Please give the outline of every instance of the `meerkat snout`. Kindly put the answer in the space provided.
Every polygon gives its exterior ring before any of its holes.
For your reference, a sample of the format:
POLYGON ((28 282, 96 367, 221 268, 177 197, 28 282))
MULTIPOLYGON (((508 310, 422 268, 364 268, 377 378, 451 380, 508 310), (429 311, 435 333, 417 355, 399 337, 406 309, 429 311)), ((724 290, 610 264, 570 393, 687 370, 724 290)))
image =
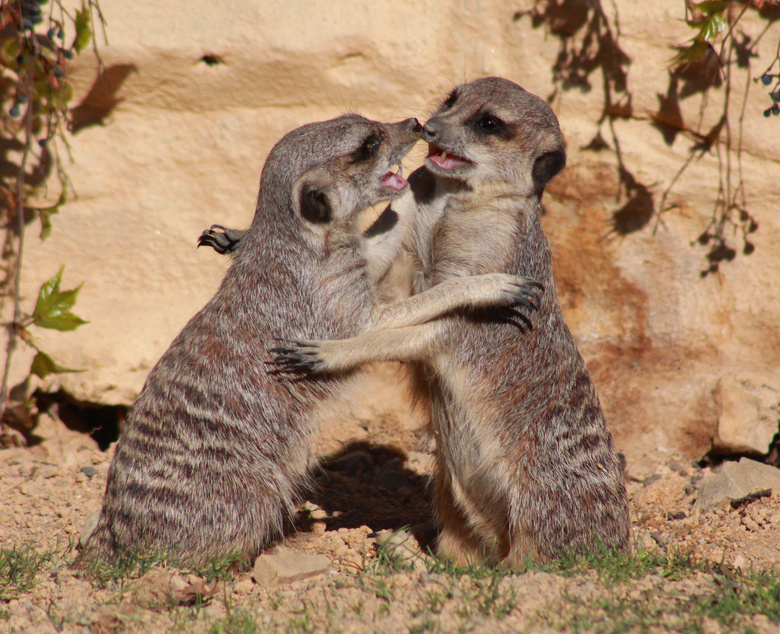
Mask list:
POLYGON ((434 141, 436 137, 437 131, 436 126, 429 125, 430 122, 422 126, 421 133, 421 138, 425 141, 429 143, 434 141))
POLYGON ((562 170, 565 164, 565 153, 562 137, 557 120, 548 105, 540 98, 501 78, 484 78, 455 89, 423 126, 421 138, 430 144, 425 166, 437 176, 459 180, 471 186, 486 182, 500 183, 509 193, 525 196, 537 196, 550 179, 562 170))
POLYGON ((403 122, 408 126, 411 131, 418 134, 422 131, 423 127, 416 118, 412 117, 412 118, 407 119, 403 122))

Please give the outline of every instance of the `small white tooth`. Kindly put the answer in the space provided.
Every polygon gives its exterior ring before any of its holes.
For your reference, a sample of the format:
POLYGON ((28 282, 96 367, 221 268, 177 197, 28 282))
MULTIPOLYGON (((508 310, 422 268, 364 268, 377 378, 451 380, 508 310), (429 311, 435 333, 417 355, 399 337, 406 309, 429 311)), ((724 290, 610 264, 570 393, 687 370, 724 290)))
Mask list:
POLYGON ((446 151, 442 151, 442 156, 441 154, 442 160, 442 161, 446 161, 448 155, 446 151))
POLYGON ((403 168, 401 164, 399 162, 398 166, 397 175, 400 177, 404 176, 403 175, 403 168))

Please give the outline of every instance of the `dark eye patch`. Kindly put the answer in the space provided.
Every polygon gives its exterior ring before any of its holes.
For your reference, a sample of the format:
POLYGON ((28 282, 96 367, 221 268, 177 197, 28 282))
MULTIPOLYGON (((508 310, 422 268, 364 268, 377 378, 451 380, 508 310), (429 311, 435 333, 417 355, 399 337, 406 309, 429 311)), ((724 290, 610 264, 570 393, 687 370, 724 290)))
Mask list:
POLYGON ((378 133, 372 133, 363 142, 358 150, 353 154, 353 162, 361 162, 366 161, 374 157, 378 152, 382 143, 382 136, 378 133))
POLYGON ((454 89, 450 94, 443 104, 443 109, 448 109, 452 108, 455 104, 457 100, 458 96, 457 89, 454 89))
POLYGON ((471 119, 471 123, 476 132, 483 134, 499 136, 503 138, 508 138, 511 136, 509 128, 505 122, 497 116, 488 111, 480 111, 471 119))

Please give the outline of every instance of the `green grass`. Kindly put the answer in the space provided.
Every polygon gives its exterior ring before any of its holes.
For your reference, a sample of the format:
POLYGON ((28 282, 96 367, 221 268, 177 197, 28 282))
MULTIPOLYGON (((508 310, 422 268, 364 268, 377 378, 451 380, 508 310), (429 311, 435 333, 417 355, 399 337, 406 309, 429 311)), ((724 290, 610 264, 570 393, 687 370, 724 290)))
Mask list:
POLYGON ((391 604, 395 597, 393 585, 390 582, 387 577, 368 574, 363 574, 358 577, 358 582, 357 587, 372 594, 383 601, 386 604, 391 604))
POLYGON ((629 552, 605 548, 600 548, 593 551, 581 553, 565 553, 557 560, 549 564, 540 566, 528 566, 531 569, 550 572, 568 577, 594 572, 602 584, 609 585, 624 583, 630 580, 643 578, 651 574, 660 574, 665 578, 673 580, 685 577, 697 571, 705 571, 707 567, 703 564, 693 562, 689 556, 678 553, 673 553, 667 556, 640 550, 629 552))
POLYGON ((430 632, 435 631, 437 624, 435 620, 428 614, 425 619, 421 622, 415 625, 410 626, 409 630, 410 634, 422 634, 426 632, 430 632))
POLYGON ((222 619, 211 624, 206 631, 209 634, 255 634, 260 631, 256 622, 255 617, 246 610, 239 608, 231 608, 226 615, 222 619))
MULTIPOLYGON (((533 565, 528 561, 522 570, 547 572, 571 579, 586 578, 595 582, 594 588, 583 597, 564 591, 562 599, 543 612, 541 622, 571 631, 615 634, 656 628, 695 634, 704 633, 706 620, 715 621, 730 631, 751 631, 750 618, 761 613, 774 623, 780 623, 780 571, 744 572, 693 560, 683 553, 656 554, 641 550, 630 552, 598 548, 591 552, 563 554, 558 560, 546 565, 533 565), (694 580, 697 591, 691 595, 684 580, 694 580), (655 576, 649 587, 642 581, 655 576)), ((414 616, 439 614, 447 603, 453 602, 460 616, 466 618, 475 615, 499 620, 508 616, 519 603, 512 586, 501 583, 504 579, 522 572, 478 565, 463 567, 444 560, 428 559, 429 572, 455 579, 465 576, 473 580, 473 586, 455 591, 452 587, 428 591, 426 604, 414 616)), ((426 618, 418 627, 424 632, 432 621, 426 618)))
POLYGON ((212 560, 199 566, 191 566, 181 565, 174 561, 169 561, 165 553, 131 553, 122 554, 114 563, 99 562, 91 565, 85 570, 85 576, 99 587, 115 586, 122 590, 127 580, 140 578, 152 569, 158 567, 174 567, 186 573, 193 573, 203 578, 206 583, 210 583, 215 580, 222 581, 232 581, 235 572, 245 567, 245 558, 241 556, 231 555, 212 560))
POLYGON ((621 552, 586 553, 575 557, 564 557, 543 569, 570 578, 580 576, 593 579, 598 583, 584 596, 577 596, 571 592, 564 592, 562 602, 556 602, 540 615, 545 623, 570 631, 618 634, 623 632, 642 631, 655 628, 664 630, 694 634, 703 634, 708 620, 716 621, 728 631, 751 631, 750 617, 761 614, 774 623, 780 623, 780 571, 747 572, 695 561, 681 554, 657 555, 640 551, 634 554, 621 552), (649 587, 641 581, 649 576, 657 577, 649 587))
MULTIPOLYGON (((320 631, 324 620, 327 631, 337 631, 344 616, 356 616, 360 621, 381 619, 397 610, 407 611, 406 601, 410 599, 408 629, 417 633, 441 631, 441 622, 459 622, 463 630, 488 624, 513 623, 510 617, 521 617, 526 624, 561 631, 601 634, 620 634, 624 632, 662 631, 703 634, 716 624, 726 632, 751 632, 755 615, 765 615, 772 623, 780 623, 780 573, 776 571, 745 572, 725 566, 698 562, 681 553, 626 552, 603 549, 577 554, 568 553, 546 566, 524 565, 526 573, 482 565, 460 566, 422 554, 410 555, 409 551, 385 542, 358 569, 319 589, 325 596, 325 603, 319 609, 311 597, 303 598, 301 606, 286 614, 284 622, 270 625, 292 632, 320 631), (542 572, 559 577, 556 599, 534 613, 524 612, 523 575, 542 572), (362 596, 350 597, 342 607, 332 594, 342 589, 358 589, 362 596), (410 575, 421 579, 419 589, 407 594, 409 585, 400 578, 410 575), (376 605, 370 597, 380 599, 376 605)), ((9 570, 0 581, 0 588, 12 588, 15 594, 29 589, 46 558, 29 550, 17 551, 11 556, 4 550, 2 564, 9 570)), ((251 634, 268 628, 258 625, 256 611, 229 605, 226 592, 227 615, 208 626, 208 634, 251 634)), ((193 571, 206 580, 230 583, 240 560, 228 558, 193 571)), ((123 562, 114 572, 139 576, 160 561, 143 558, 123 562)), ((263 611, 274 611, 284 603, 281 591, 268 596, 263 611)), ((193 612, 190 625, 204 616, 193 612)))
POLYGON ((479 564, 474 564, 467 566, 459 566, 452 563, 451 561, 437 558, 432 555, 426 559, 429 572, 435 574, 443 574, 450 577, 457 578, 466 576, 476 580, 483 579, 491 579, 495 577, 503 577, 514 574, 518 572, 509 569, 487 565, 479 564))
POLYGON ((313 632, 315 628, 311 613, 310 612, 310 607, 304 599, 301 609, 294 612, 295 616, 285 624, 285 630, 288 632, 303 632, 308 633, 313 632))
POLYGON ((725 624, 731 623, 735 615, 751 615, 764 614, 771 622, 780 623, 780 571, 761 571, 744 574, 738 571, 721 570, 713 576, 714 590, 703 598, 696 607, 700 613, 725 624))
POLYGON ((502 576, 496 575, 489 579, 474 580, 474 586, 464 592, 462 604, 458 611, 460 616, 469 617, 476 613, 483 617, 499 619, 500 620, 508 616, 517 605, 515 592, 513 587, 506 588, 506 584, 502 584, 502 576))
POLYGON ((0 549, 0 601, 7 601, 17 597, 21 594, 30 590, 34 586, 36 576, 46 562, 50 562, 54 553, 50 552, 42 554, 37 553, 32 546, 22 546, 24 547, 6 548, 0 549))
POLYGON ((85 576, 92 582, 100 588, 117 587, 121 590, 128 579, 140 578, 150 570, 158 566, 165 565, 165 555, 147 555, 130 553, 120 556, 115 562, 109 563, 102 561, 89 565, 84 571, 85 576))
POLYGON ((240 555, 230 555, 217 559, 213 560, 204 565, 192 568, 188 571, 201 576, 208 584, 215 580, 228 582, 233 580, 235 572, 245 569, 247 566, 245 557, 240 555))
POLYGON ((395 537, 408 529, 408 525, 395 531, 390 538, 381 543, 376 544, 375 556, 363 562, 362 571, 375 574, 395 574, 401 572, 407 573, 412 571, 414 567, 409 558, 408 552, 404 553, 405 557, 400 554, 403 550, 403 546, 400 546, 394 542, 395 537))

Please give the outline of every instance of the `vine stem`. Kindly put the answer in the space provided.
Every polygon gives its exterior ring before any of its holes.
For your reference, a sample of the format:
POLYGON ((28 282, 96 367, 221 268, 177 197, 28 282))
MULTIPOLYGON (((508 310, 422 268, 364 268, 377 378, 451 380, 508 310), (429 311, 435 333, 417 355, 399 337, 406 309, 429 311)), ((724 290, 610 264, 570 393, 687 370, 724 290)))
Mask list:
POLYGON ((21 291, 21 269, 24 244, 25 221, 24 214, 25 205, 24 188, 26 166, 30 152, 33 129, 34 102, 32 98, 32 73, 27 73, 25 78, 24 93, 27 97, 27 106, 25 114, 25 142, 20 162, 16 185, 17 209, 17 222, 18 244, 14 278, 14 291, 13 320, 8 326, 8 340, 6 348, 7 353, 2 382, 0 388, 0 422, 5 412, 8 404, 8 384, 10 373, 12 357, 17 346, 22 318, 20 295, 21 291))

